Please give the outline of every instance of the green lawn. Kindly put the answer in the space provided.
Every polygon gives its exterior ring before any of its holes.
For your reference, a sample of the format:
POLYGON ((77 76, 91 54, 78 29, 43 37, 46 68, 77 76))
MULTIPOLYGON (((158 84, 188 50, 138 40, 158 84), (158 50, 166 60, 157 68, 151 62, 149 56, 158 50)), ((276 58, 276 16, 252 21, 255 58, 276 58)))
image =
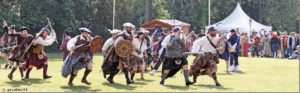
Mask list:
MULTIPOLYGON (((4 69, 3 66, 0 70, 0 92, 4 92, 3 90, 18 88, 27 88, 28 91, 33 92, 74 92, 78 91, 85 92, 85 91, 110 92, 168 92, 172 91, 177 92, 222 92, 236 91, 243 92, 247 91, 256 92, 299 92, 299 62, 295 60, 280 59, 262 58, 240 58, 240 66, 241 72, 238 73, 226 74, 225 67, 225 62, 222 60, 218 66, 218 79, 222 86, 223 87, 218 87, 214 86, 213 80, 207 76, 202 76, 198 77, 198 82, 190 87, 186 87, 182 73, 178 73, 175 77, 167 79, 164 86, 159 84, 160 78, 160 72, 152 76, 148 74, 145 75, 145 81, 139 80, 140 74, 136 74, 136 83, 128 86, 126 85, 123 73, 119 73, 115 78, 115 84, 109 84, 103 77, 100 67, 102 63, 103 57, 97 54, 94 58, 94 65, 92 73, 89 75, 88 80, 92 82, 92 85, 86 85, 80 82, 83 74, 84 70, 81 70, 77 76, 74 81, 75 86, 71 87, 67 86, 68 79, 61 76, 62 57, 62 53, 49 53, 49 69, 48 73, 54 77, 46 81, 42 79, 42 70, 38 70, 34 69, 31 71, 30 80, 21 82, 18 69, 14 74, 14 80, 8 80, 7 76, 11 69, 4 69)), ((189 59, 189 63, 191 63, 193 58, 191 56, 189 59)), ((189 80, 192 80, 191 76, 189 80)), ((3 60, 0 61, 3 63, 3 60)))

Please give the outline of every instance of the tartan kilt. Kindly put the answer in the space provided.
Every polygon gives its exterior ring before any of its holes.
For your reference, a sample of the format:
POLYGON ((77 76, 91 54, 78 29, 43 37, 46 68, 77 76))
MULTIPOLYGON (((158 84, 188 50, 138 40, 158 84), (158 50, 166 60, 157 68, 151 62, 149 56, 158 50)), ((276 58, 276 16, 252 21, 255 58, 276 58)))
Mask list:
POLYGON ((48 56, 44 54, 41 55, 45 56, 41 59, 38 58, 38 54, 34 53, 30 53, 30 54, 27 60, 23 66, 22 66, 24 70, 28 69, 30 65, 32 65, 38 69, 44 68, 43 67, 44 63, 48 61, 48 56))
POLYGON ((218 54, 203 54, 199 55, 194 59, 192 64, 190 66, 189 72, 189 76, 191 76, 195 74, 201 74, 199 75, 210 74, 208 75, 213 74, 210 72, 214 71, 212 72, 216 72, 215 70, 217 69, 216 65, 219 63, 219 59, 218 54), (205 69, 205 71, 204 72, 200 72, 201 69, 205 69))
POLYGON ((145 60, 144 62, 143 58, 140 58, 134 55, 131 55, 129 59, 129 63, 130 65, 129 70, 132 72, 140 72, 142 71, 138 68, 140 68, 144 66, 145 66, 145 60))
POLYGON ((169 75, 168 73, 167 78, 170 77, 174 76, 182 67, 183 66, 188 64, 188 62, 186 58, 186 57, 175 58, 171 58, 165 57, 165 59, 163 63, 162 69, 162 73, 164 70, 170 70, 169 75))
POLYGON ((79 70, 83 68, 86 68, 87 66, 87 64, 93 63, 92 60, 92 54, 88 52, 86 52, 79 54, 79 55, 75 53, 71 54, 68 55, 62 66, 62 76, 66 78, 69 76, 67 75, 70 75, 73 69, 75 70, 79 70), (85 58, 88 61, 84 61, 85 58))

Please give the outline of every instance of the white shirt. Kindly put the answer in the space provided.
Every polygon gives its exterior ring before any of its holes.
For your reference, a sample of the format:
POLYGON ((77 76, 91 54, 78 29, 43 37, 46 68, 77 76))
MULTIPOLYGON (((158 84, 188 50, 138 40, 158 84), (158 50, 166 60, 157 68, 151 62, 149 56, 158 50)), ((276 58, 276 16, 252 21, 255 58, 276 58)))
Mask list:
POLYGON ((103 46, 102 49, 102 51, 104 51, 108 50, 109 47, 113 45, 114 45, 115 42, 116 41, 111 38, 110 38, 107 40, 106 41, 103 46))
POLYGON ((132 43, 134 48, 134 52, 133 50, 132 54, 140 58, 143 58, 144 55, 143 54, 147 49, 147 41, 144 39, 142 46, 141 45, 142 41, 140 39, 136 38, 134 38, 132 43), (139 54, 135 51, 138 50, 142 53, 139 54))
POLYGON ((36 43, 34 44, 39 44, 45 46, 49 46, 53 44, 53 43, 56 39, 56 34, 54 30, 52 30, 49 36, 47 36, 44 40, 42 37, 38 37, 36 40, 36 43))
POLYGON ((69 51, 73 51, 73 48, 74 50, 76 46, 75 45, 77 41, 77 38, 80 37, 80 40, 85 40, 85 38, 81 35, 79 35, 69 40, 67 44, 67 48, 69 51))
POLYGON ((205 36, 201 38, 194 41, 192 48, 192 52, 197 52, 201 51, 208 52, 217 53, 214 47, 212 46, 207 38, 208 37, 209 37, 213 44, 216 45, 217 45, 217 43, 219 39, 219 37, 217 37, 211 38, 211 36, 207 36, 209 35, 205 36))

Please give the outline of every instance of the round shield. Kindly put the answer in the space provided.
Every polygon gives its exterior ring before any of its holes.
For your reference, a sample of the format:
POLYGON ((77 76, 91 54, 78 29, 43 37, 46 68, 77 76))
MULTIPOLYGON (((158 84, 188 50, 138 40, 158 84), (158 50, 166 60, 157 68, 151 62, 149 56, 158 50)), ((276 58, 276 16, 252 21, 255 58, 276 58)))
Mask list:
POLYGON ((89 47, 90 52, 94 53, 98 51, 102 48, 103 44, 103 38, 100 36, 95 36, 91 41, 89 47))
POLYGON ((122 40, 120 41, 116 44, 115 49, 117 55, 124 58, 124 57, 128 57, 132 54, 133 50, 133 46, 131 42, 132 41, 126 40, 122 40))

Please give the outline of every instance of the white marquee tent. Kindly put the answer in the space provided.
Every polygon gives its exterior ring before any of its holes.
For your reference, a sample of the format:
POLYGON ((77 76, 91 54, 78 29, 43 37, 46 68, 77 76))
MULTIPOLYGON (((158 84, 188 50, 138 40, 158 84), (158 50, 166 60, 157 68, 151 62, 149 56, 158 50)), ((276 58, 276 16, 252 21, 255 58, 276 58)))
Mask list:
POLYGON ((247 32, 249 35, 251 31, 261 32, 263 30, 261 29, 268 31, 268 32, 272 30, 272 27, 270 26, 266 26, 257 22, 248 16, 242 9, 239 3, 238 3, 235 9, 231 14, 221 21, 209 26, 207 26, 207 28, 213 26, 215 27, 220 31, 228 32, 232 29, 238 29, 239 32, 247 32))

